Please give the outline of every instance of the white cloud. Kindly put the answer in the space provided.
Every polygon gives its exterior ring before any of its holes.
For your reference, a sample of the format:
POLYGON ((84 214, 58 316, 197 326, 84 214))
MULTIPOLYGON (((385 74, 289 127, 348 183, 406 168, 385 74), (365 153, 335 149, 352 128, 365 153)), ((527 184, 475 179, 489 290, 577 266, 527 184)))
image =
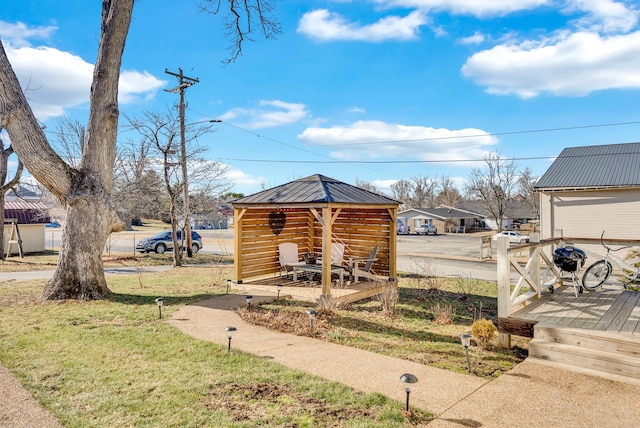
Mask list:
POLYGON ((157 91, 168 83, 145 71, 143 72, 132 70, 125 70, 121 72, 119 84, 119 101, 123 103, 133 103, 142 100, 146 100, 153 99, 157 91))
POLYGON ((219 117, 222 121, 228 121, 245 122, 244 125, 251 128, 263 128, 281 126, 297 122, 307 117, 306 105, 299 103, 289 103, 278 100, 261 100, 258 107, 253 109, 235 108, 228 111, 219 117))
POLYGON ((394 179, 389 179, 385 180, 378 179, 371 181, 371 184, 375 186, 375 187, 383 192, 388 195, 392 194, 391 190, 391 186, 399 181, 400 180, 394 179))
POLYGON ((355 106, 353 106, 347 110, 347 112, 352 113, 356 113, 361 114, 366 113, 366 110, 363 108, 355 106))
POLYGON ((426 11, 448 11, 457 14, 462 14, 471 15, 479 17, 494 16, 500 16, 517 11, 533 9, 542 6, 550 4, 550 0, 376 0, 376 3, 384 7, 397 7, 414 8, 426 11))
POLYGON ((574 23, 579 27, 607 33, 626 32, 630 31, 638 24, 639 12, 626 6, 624 3, 610 0, 568 0, 565 11, 569 13, 577 11, 582 11, 588 13, 588 16, 580 19, 574 23))
POLYGON ((234 189, 237 187, 256 187, 260 185, 265 182, 265 177, 256 177, 248 174, 241 170, 236 168, 231 165, 226 165, 228 168, 227 172, 224 174, 225 178, 231 181, 234 185, 234 189))
MULTIPOLYGON (((65 114, 65 109, 79 106, 88 102, 93 74, 94 65, 71 53, 47 46, 34 47, 28 46, 27 39, 31 37, 48 37, 57 27, 40 27, 30 28, 23 24, 10 24, 0 21, 0 33, 3 37, 4 48, 15 73, 37 118, 42 121, 65 114)), ((119 84, 119 99, 123 104, 151 98, 166 83, 146 72, 130 70, 122 72, 119 84)))
POLYGON ((48 39, 59 27, 49 26, 29 27, 25 24, 21 22, 11 23, 0 20, 0 37, 11 42, 15 47, 30 46, 28 39, 48 39))
POLYGON ((389 159, 408 158, 429 161, 459 160, 478 159, 485 157, 490 151, 487 147, 497 144, 497 139, 484 131, 471 128, 456 130, 418 126, 411 126, 387 123, 380 121, 358 121, 347 127, 339 126, 327 128, 308 128, 297 138, 302 142, 312 146, 339 147, 330 154, 334 159, 349 160, 373 160, 382 158, 389 159))
POLYGON ((330 12, 324 8, 304 14, 300 20, 297 31, 310 37, 321 41, 338 40, 350 40, 376 42, 387 40, 411 40, 416 38, 420 27, 428 22, 426 17, 421 11, 414 11, 405 17, 387 16, 372 24, 365 25, 349 22, 339 14, 330 12))
POLYGON ((583 96, 597 90, 614 89, 640 89, 640 32, 619 36, 603 37, 595 33, 580 32, 572 34, 562 34, 556 38, 538 42, 526 41, 519 44, 505 44, 477 53, 470 57, 462 68, 462 73, 479 84, 487 87, 488 92, 498 94, 515 94, 523 98, 533 97, 543 93, 567 96, 583 96))
POLYGON ((458 39, 458 43, 464 45, 476 45, 481 43, 485 41, 485 35, 482 34, 478 32, 477 32, 470 36, 458 39))

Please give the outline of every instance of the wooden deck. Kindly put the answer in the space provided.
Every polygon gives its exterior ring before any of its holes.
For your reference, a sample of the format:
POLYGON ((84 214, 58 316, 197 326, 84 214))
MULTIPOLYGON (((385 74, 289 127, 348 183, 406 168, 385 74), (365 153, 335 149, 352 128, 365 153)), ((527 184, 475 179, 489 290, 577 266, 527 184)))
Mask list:
POLYGON ((509 318, 519 321, 514 325, 530 323, 530 330, 521 327, 521 331, 531 331, 533 338, 529 344, 529 360, 626 383, 640 384, 640 293, 636 291, 626 290, 619 283, 615 285, 606 285, 594 292, 586 291, 576 297, 572 286, 563 286, 551 293, 543 293, 542 297, 532 302, 522 309, 513 313, 509 318))
MULTIPOLYGON (((297 281, 293 281, 291 275, 281 277, 277 276, 246 281, 241 284, 233 284, 234 287, 249 291, 254 290, 266 291, 277 294, 277 285, 281 283, 280 297, 290 296, 296 300, 307 301, 315 303, 319 301, 322 294, 322 287, 320 282, 302 278, 297 281)), ((340 303, 350 303, 368 298, 379 294, 384 290, 385 286, 396 283, 377 281, 361 281, 356 283, 346 280, 342 287, 332 287, 330 295, 340 303)))
POLYGON ((551 293, 544 293, 542 297, 509 316, 511 317, 532 322, 540 326, 560 328, 569 328, 608 332, 633 336, 640 341, 640 292, 626 290, 620 285, 605 285, 600 290, 593 292, 586 291, 576 298, 572 287, 566 285, 551 293))

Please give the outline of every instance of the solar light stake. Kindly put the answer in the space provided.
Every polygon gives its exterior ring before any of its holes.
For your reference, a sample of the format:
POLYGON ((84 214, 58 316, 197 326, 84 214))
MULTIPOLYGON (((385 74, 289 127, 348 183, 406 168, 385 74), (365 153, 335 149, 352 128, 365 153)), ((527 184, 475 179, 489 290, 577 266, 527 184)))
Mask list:
POLYGON ((162 298, 156 298, 155 301, 157 305, 159 312, 159 318, 157 319, 161 319, 162 317, 162 308, 164 299, 162 298))
POLYGON ((406 393, 406 406, 405 408, 406 412, 409 412, 409 407, 410 395, 411 389, 410 387, 406 387, 405 389, 406 393))
POLYGON ((277 294, 276 301, 279 301, 279 298, 282 287, 283 287, 282 284, 277 284, 277 294))
POLYGON ((308 310, 307 313, 309 317, 310 325, 310 330, 313 330, 313 320, 314 320, 316 315, 316 311, 314 310, 308 310))
POLYGON ((471 373, 471 369, 469 355, 469 349, 471 337, 471 335, 467 333, 464 333, 459 336, 461 340, 462 344, 465 348, 466 353, 467 365, 468 373, 471 373))
POLYGON ((247 305, 247 309, 250 310, 251 301, 253 297, 254 296, 248 295, 245 297, 247 305))
POLYGON ((232 326, 229 326, 225 328, 226 333, 227 331, 228 343, 228 353, 230 353, 231 347, 232 332, 237 330, 236 328, 232 326))
POLYGON ((232 281, 231 279, 227 279, 226 282, 226 294, 229 294, 229 291, 230 285, 232 281))
MULTIPOLYGON (((412 384, 417 383, 418 381, 417 377, 415 375, 408 373, 404 373, 400 378, 401 381, 405 383, 412 384)), ((410 392, 413 390, 409 387, 405 387, 406 397, 406 407, 405 409, 408 414, 409 411, 409 402, 410 392)))

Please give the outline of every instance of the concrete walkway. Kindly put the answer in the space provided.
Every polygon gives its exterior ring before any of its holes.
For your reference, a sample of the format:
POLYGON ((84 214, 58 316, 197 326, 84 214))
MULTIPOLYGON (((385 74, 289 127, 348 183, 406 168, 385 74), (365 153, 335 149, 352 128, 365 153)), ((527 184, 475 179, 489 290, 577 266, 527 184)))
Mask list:
MULTIPOLYGON (((427 410, 439 416, 429 425, 437 427, 606 427, 637 426, 640 419, 640 386, 628 385, 526 361, 497 379, 490 381, 473 376, 455 373, 311 338, 280 333, 244 322, 233 310, 245 303, 243 294, 230 294, 184 307, 172 315, 170 322, 188 335, 227 346, 228 341, 225 331, 226 326, 236 326, 232 341, 232 349, 239 349, 327 379, 343 383, 363 392, 377 392, 402 402, 405 398, 404 385, 398 380, 403 373, 413 373, 420 381, 412 386, 411 404, 427 410)), ((252 294, 254 302, 274 298, 271 294, 262 292, 252 294)))

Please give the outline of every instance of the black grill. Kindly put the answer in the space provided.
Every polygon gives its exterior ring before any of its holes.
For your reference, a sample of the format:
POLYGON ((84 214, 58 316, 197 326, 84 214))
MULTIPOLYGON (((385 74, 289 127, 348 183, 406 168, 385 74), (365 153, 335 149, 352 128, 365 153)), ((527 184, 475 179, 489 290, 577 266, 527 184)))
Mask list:
POLYGON ((585 264, 586 256, 585 251, 572 247, 558 247, 553 254, 553 260, 554 264, 564 271, 569 272, 574 272, 576 271, 585 264))

